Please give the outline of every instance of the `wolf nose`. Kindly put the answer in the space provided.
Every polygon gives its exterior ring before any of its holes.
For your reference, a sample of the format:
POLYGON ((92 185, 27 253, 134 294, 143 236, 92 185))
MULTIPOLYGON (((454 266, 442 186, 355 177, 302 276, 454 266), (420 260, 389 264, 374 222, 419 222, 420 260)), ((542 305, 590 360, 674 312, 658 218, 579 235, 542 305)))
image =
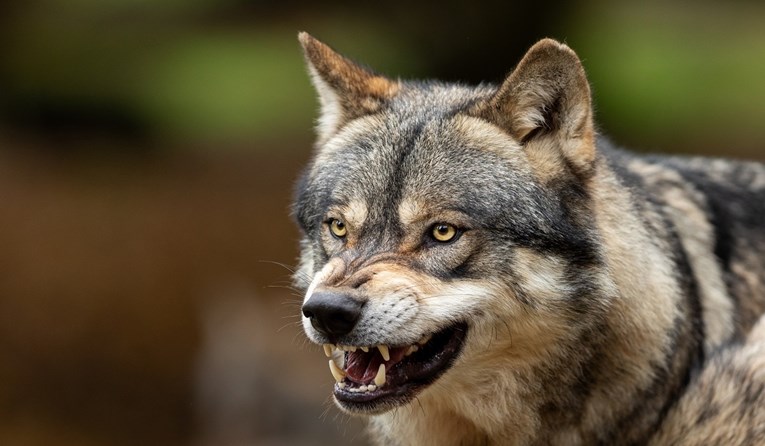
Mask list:
POLYGON ((328 292, 319 292, 313 294, 303 306, 302 311, 304 316, 310 319, 312 326, 318 331, 332 338, 348 334, 354 328, 360 317, 363 303, 356 300, 347 295, 338 293, 328 292))

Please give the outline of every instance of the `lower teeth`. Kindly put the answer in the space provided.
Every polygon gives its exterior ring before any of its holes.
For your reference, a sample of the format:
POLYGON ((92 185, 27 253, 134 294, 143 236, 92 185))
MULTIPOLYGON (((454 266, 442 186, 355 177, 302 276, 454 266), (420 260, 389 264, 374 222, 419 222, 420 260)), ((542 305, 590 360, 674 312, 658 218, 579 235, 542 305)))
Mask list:
MULTIPOLYGON (((362 385, 358 387, 347 387, 347 390, 354 393, 358 393, 371 392, 377 390, 377 386, 373 384, 368 384, 370 385, 362 385)), ((346 388, 346 387, 345 383, 338 383, 338 387, 342 389, 346 388)))

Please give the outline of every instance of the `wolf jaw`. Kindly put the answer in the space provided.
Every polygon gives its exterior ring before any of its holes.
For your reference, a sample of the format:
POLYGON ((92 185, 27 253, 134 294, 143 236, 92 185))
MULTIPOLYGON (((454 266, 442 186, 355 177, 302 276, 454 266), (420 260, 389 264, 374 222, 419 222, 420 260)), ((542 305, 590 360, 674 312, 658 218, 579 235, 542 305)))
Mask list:
POLYGON ((467 332, 467 325, 463 322, 444 329, 434 334, 427 334, 415 343, 404 346, 390 346, 382 344, 374 346, 352 346, 324 344, 323 348, 326 356, 330 358, 329 363, 330 371, 336 382, 334 389, 334 396, 339 405, 350 412, 359 413, 378 413, 412 400, 420 390, 429 385, 450 368, 461 351, 467 332))

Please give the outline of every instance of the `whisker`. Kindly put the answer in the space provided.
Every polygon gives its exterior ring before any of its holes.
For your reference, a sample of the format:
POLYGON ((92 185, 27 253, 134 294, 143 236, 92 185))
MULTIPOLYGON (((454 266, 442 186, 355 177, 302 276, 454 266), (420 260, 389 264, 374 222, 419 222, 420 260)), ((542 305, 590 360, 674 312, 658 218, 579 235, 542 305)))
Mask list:
POLYGON ((302 336, 303 332, 299 331, 294 334, 294 335, 291 342, 294 346, 298 340, 299 336, 300 338, 300 345, 297 345, 298 349, 305 351, 307 345, 308 346, 315 347, 315 344, 309 342, 307 338, 302 336))
POLYGON ((299 310, 302 306, 302 301, 293 301, 291 302, 282 302, 281 305, 286 307, 290 310, 290 314, 293 314, 295 309, 299 310))
POLYGON ((260 260, 257 262, 262 263, 266 263, 276 265, 281 267, 294 274, 297 270, 296 268, 292 267, 292 266, 281 262, 269 260, 260 260))
POLYGON ((289 285, 267 285, 263 288, 274 289, 286 290, 290 291, 290 294, 297 297, 302 295, 303 291, 293 286, 289 285))
POLYGON ((302 326, 301 321, 293 321, 285 324, 280 327, 280 328, 276 330, 276 333, 281 333, 284 329, 294 327, 300 327, 302 326))
POLYGON ((326 398, 324 402, 323 403, 324 409, 320 415, 319 418, 324 422, 326 422, 331 409, 334 405, 332 401, 331 400, 331 396, 327 398, 326 398))
POLYGON ((421 401, 419 398, 419 396, 415 396, 415 401, 417 401, 419 407, 421 412, 425 417, 426 413, 421 401))

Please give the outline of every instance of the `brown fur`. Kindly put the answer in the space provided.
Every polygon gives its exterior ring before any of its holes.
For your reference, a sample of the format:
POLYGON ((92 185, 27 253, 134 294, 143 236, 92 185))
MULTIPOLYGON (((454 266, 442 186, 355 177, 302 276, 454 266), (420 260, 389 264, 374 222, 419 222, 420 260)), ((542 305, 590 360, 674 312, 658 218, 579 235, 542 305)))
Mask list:
POLYGON ((337 112, 329 110, 332 106, 326 97, 331 94, 340 104, 342 111, 339 116, 333 117, 333 121, 329 128, 324 130, 327 134, 335 132, 343 125, 356 118, 373 113, 380 109, 383 102, 395 95, 399 88, 398 84, 357 65, 333 51, 329 47, 303 31, 298 37, 304 49, 304 53, 316 81, 320 85, 324 82, 328 85, 318 87, 327 91, 323 99, 324 114, 337 112))

